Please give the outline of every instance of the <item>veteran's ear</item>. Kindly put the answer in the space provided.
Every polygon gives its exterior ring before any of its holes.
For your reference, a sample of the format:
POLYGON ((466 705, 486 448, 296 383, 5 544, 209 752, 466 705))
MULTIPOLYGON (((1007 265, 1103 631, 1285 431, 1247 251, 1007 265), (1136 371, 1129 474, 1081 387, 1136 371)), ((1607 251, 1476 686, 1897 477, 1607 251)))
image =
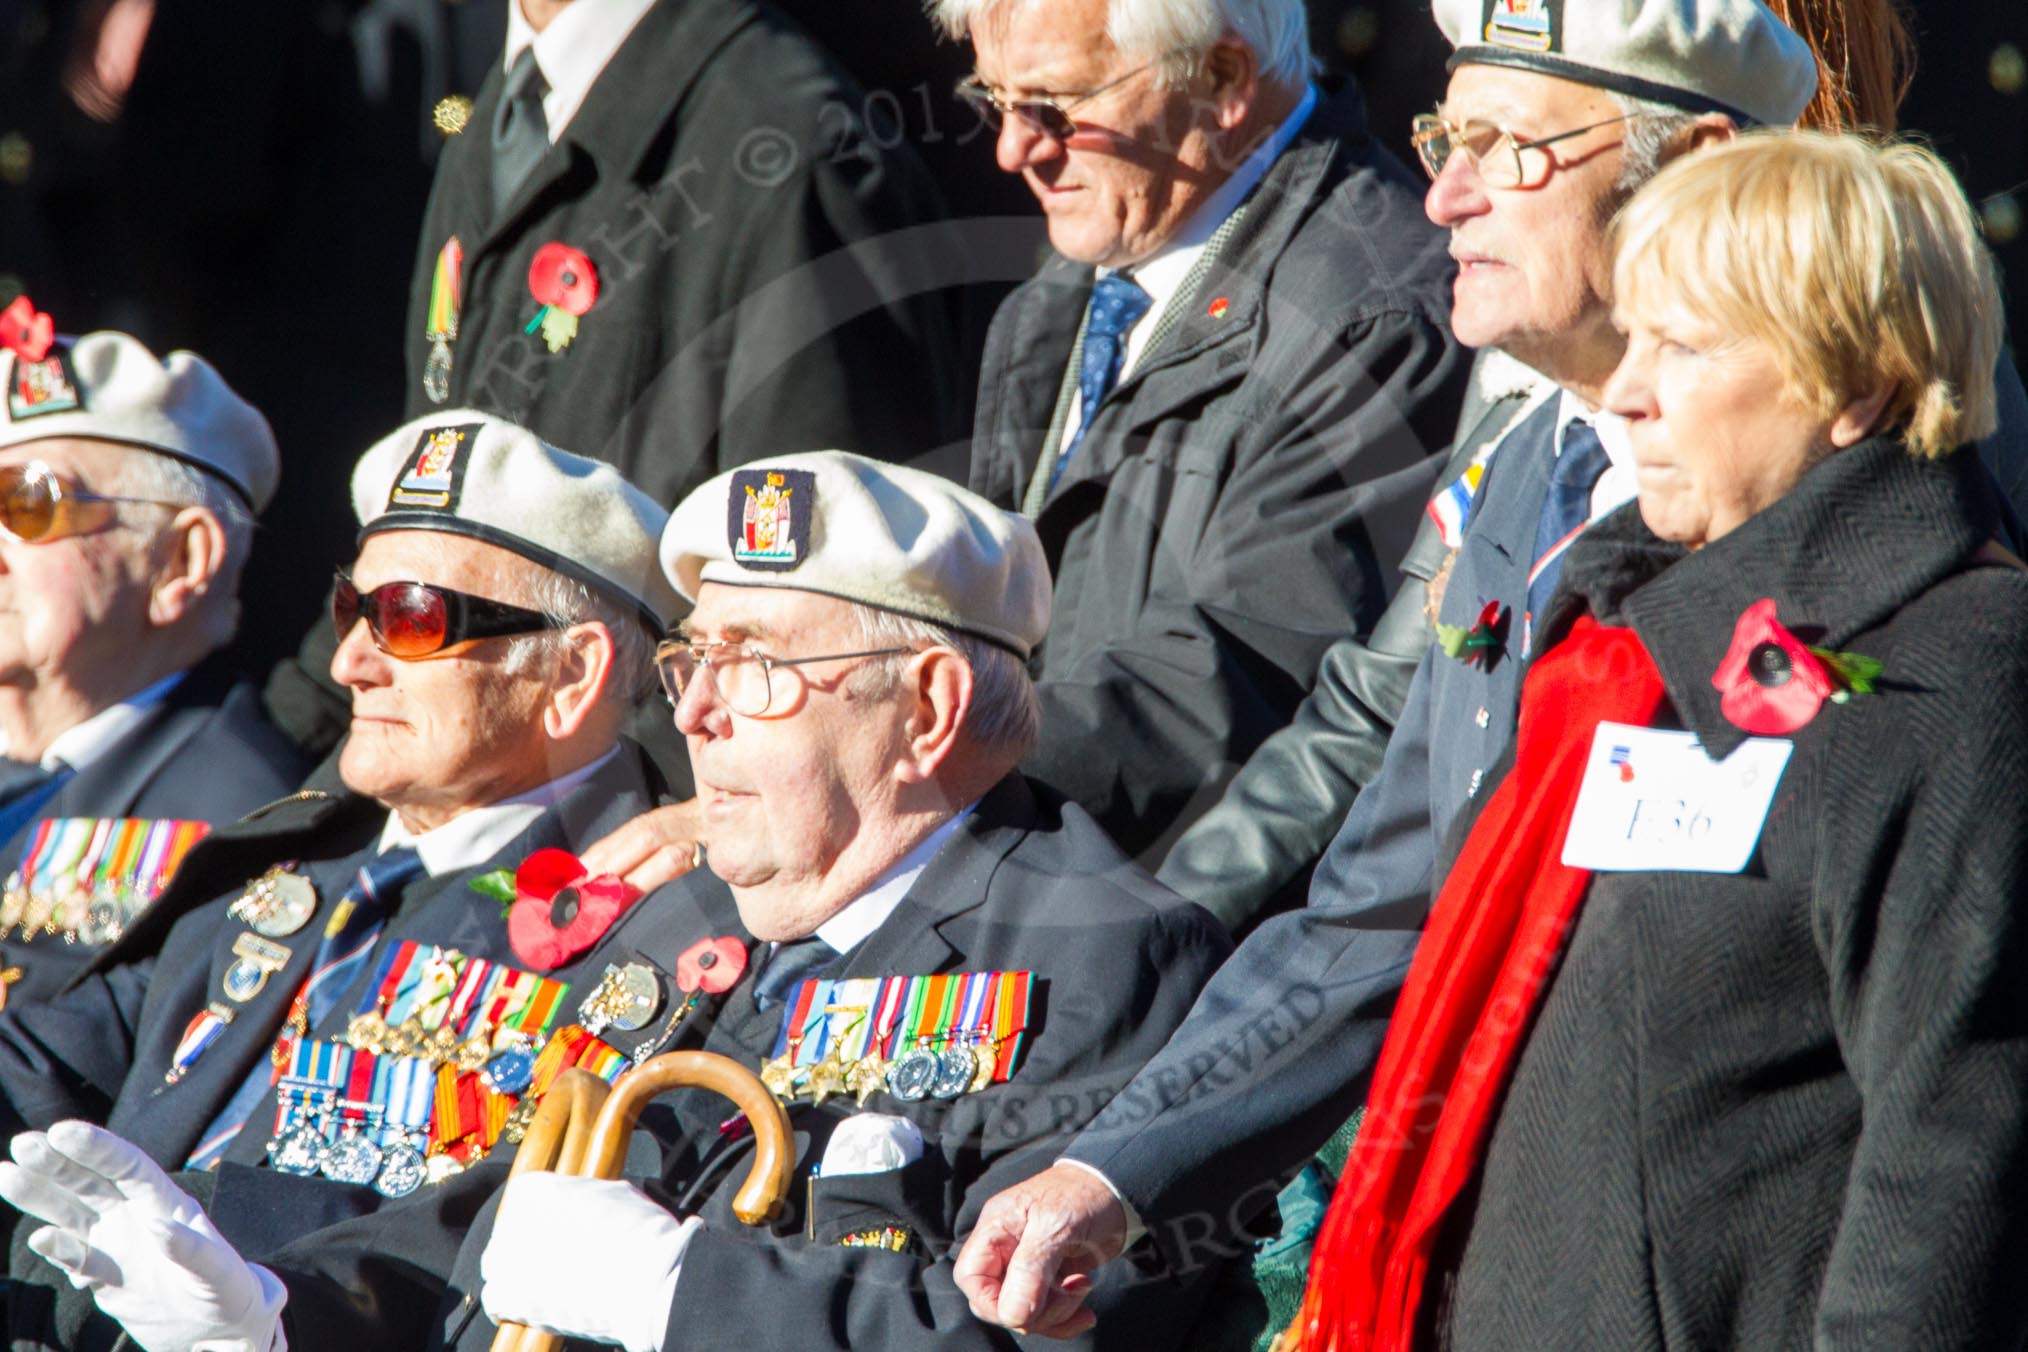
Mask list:
POLYGON ((149 600, 148 616, 151 623, 162 629, 175 625, 195 609, 215 583, 225 563, 228 547, 225 527, 209 508, 193 505, 179 508, 160 538, 154 583, 149 600))
POLYGON ((936 645, 915 654, 907 663, 902 689, 910 704, 904 731, 904 747, 895 772, 903 783, 925 783, 934 778, 957 744, 973 698, 973 677, 970 665, 956 650, 936 645))

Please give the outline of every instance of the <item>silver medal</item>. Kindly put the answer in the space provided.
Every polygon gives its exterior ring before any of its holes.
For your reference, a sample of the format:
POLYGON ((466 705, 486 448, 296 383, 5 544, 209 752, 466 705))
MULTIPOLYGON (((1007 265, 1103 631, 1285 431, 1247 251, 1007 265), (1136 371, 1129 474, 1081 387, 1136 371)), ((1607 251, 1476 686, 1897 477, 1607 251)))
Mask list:
POLYGON ((941 1099, 954 1098, 967 1091, 977 1070, 977 1057, 969 1047, 951 1046, 936 1054, 937 1069, 929 1090, 930 1096, 941 1099))
POLYGON ((938 1076, 939 1061, 936 1053, 926 1048, 918 1047, 908 1051, 894 1061, 887 1073, 888 1091, 896 1098, 906 1102, 917 1102, 927 1097, 938 1076))
POLYGON ((322 1174, 334 1181, 363 1186, 373 1181, 381 1167, 383 1153, 376 1144, 355 1128, 350 1128, 327 1151, 320 1165, 322 1174))
POLYGON ((375 1190, 384 1196, 398 1198, 413 1192, 422 1185, 427 1176, 427 1165, 423 1152, 410 1142, 404 1141, 387 1148, 378 1176, 374 1182, 375 1190))

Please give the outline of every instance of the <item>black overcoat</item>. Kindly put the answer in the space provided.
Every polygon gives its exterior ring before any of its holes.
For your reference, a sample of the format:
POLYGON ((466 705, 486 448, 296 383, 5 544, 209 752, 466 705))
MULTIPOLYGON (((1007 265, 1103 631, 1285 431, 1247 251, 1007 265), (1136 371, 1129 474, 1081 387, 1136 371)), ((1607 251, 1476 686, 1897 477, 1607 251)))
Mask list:
MULTIPOLYGON (((1054 575, 1055 618, 1038 663, 1044 740, 1026 768, 1088 808, 1130 853, 1152 868, 1183 824, 1210 806, 1239 765, 1295 712, 1332 640, 1369 629, 1383 611, 1437 466, 1431 459, 1450 443, 1469 364, 1447 330, 1452 267, 1438 232, 1422 216, 1419 184, 1368 132, 1356 88, 1322 100, 1247 200, 1239 221, 1207 245, 1202 274, 1171 301, 1145 353, 1104 402, 1035 517, 1054 575)), ((989 329, 976 420, 971 487, 1006 507, 1023 507, 1045 447, 1054 454, 1094 270, 1058 257, 1002 304, 989 329)))
POLYGON ((1713 678, 1742 610, 1766 597, 1803 641, 1880 660, 1879 691, 1826 705, 1799 730, 1752 859, 1740 874, 1655 871, 1595 874, 1495 1120, 1477 1194, 1460 1205, 1435 1266, 1433 1346, 1467 1349, 2017 1348, 2028 1329, 2028 1293, 2015 1272, 2028 1235, 2028 939, 2020 903, 2028 884, 2028 574, 1975 557, 1996 526, 1994 498, 1970 451, 1926 463, 1883 438, 1831 456, 1777 503, 1692 555, 1655 540, 1630 504, 1572 547, 1547 633, 1552 639, 1582 607, 1640 634, 1667 687, 1660 725, 1690 729, 1714 758, 1732 752, 1747 736, 1723 716, 1713 678))

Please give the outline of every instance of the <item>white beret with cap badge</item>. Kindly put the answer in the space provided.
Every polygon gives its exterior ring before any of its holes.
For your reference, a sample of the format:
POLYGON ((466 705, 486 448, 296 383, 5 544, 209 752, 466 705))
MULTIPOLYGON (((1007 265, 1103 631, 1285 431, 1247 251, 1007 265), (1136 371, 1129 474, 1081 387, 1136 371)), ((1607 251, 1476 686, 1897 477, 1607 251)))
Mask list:
POLYGON ((522 427, 472 409, 456 409, 426 415, 388 434, 361 456, 352 479, 353 506, 361 525, 360 538, 391 530, 438 530, 496 544, 637 609, 657 633, 669 624, 679 606, 657 562, 656 550, 668 513, 611 466, 557 449, 522 427))
POLYGON ((1434 0, 1434 17, 1455 51, 1448 65, 1489 64, 1529 70, 1698 113, 1723 112, 1740 124, 1793 125, 1817 89, 1818 64, 1807 43, 1758 0, 1434 0))
POLYGON ((258 513, 272 500, 280 476, 279 451, 266 418, 233 390, 203 357, 180 349, 160 358, 138 340, 124 333, 101 331, 74 338, 58 336, 38 361, 12 351, 0 352, 7 398, 0 424, 0 448, 53 438, 92 439, 143 448, 189 463, 224 480, 258 513))
POLYGON ((1041 544, 1030 521, 933 474, 836 450, 778 456, 716 477, 689 494, 671 515, 660 554, 670 581, 693 603, 703 582, 809 591, 863 604, 972 635, 1027 659, 1042 640, 1050 617, 1051 584, 1041 544))

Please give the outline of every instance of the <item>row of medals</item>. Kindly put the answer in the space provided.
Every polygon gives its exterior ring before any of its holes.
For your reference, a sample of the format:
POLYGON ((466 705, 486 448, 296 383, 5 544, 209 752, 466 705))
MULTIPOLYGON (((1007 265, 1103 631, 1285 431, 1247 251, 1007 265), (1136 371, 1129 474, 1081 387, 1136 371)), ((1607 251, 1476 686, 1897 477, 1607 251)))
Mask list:
POLYGON ((61 934, 65 944, 103 945, 120 937, 127 915, 147 901, 141 889, 115 884, 88 891, 73 879, 65 878, 63 886, 24 886, 20 872, 10 873, 0 897, 0 938, 19 925, 19 941, 28 941, 40 934, 61 934), (82 899, 85 913, 76 924, 61 924, 58 918, 82 899))
MULTIPOLYGON (((383 1195, 400 1198, 428 1181, 436 1182, 467 1167, 449 1154, 425 1155, 421 1132, 404 1132, 399 1140, 384 1148, 374 1142, 380 1131, 378 1105, 341 1103, 332 1095, 316 1118, 303 1121, 270 1146, 273 1165, 277 1170, 306 1176, 319 1173, 336 1181, 356 1185, 372 1184, 383 1195), (364 1121, 347 1124, 334 1142, 329 1135, 331 1113, 341 1107, 360 1107, 364 1121)), ((383 1056, 423 1060, 434 1070, 448 1064, 463 1072, 478 1072, 487 1088, 506 1097, 524 1093, 531 1085, 538 1042, 524 1033, 506 1029, 490 1040, 483 1031, 461 1040, 447 1024, 428 1030, 415 1018, 391 1027, 377 1011, 352 1017, 344 1040, 353 1048, 383 1056)), ((501 1139, 518 1142, 533 1114, 534 1100, 524 1099, 511 1111, 501 1139)))
POLYGON ((773 1058, 764 1065, 760 1077, 771 1093, 786 1103, 806 1093, 818 1105, 831 1096, 850 1093, 862 1108, 873 1093, 883 1090, 904 1103, 932 1099, 953 1099, 965 1093, 982 1091, 993 1082, 999 1041, 988 1034, 974 1034, 968 1042, 935 1048, 923 1043, 891 1061, 874 1054, 852 1062, 839 1055, 827 1056, 806 1068, 793 1065, 789 1056, 773 1058))

